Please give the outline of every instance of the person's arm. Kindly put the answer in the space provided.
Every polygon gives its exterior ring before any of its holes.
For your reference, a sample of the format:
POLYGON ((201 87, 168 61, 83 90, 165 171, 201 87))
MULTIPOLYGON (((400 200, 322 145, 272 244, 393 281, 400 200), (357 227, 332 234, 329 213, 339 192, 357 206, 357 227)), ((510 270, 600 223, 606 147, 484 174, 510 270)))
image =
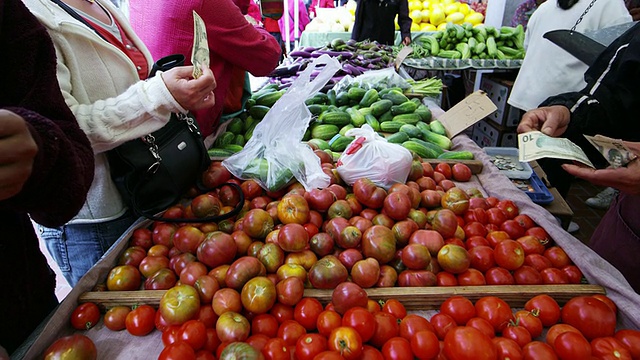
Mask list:
POLYGON ((398 24, 400 28, 401 37, 404 45, 409 45, 411 42, 411 25, 412 21, 409 15, 408 0, 399 0, 398 20, 398 24))
MULTIPOLYGON (((20 63, 18 67, 13 57, 0 57, 0 66, 5 70, 0 91, 0 99, 15 99, 13 107, 4 106, 4 109, 10 111, 23 120, 24 125, 37 148, 37 153, 33 156, 30 174, 17 194, 0 202, 0 209, 28 212, 35 221, 49 227, 62 225, 75 216, 82 206, 92 182, 94 174, 94 155, 89 142, 64 100, 57 82, 53 47, 45 29, 25 10, 9 11, 16 18, 14 23, 31 24, 26 32, 22 30, 3 35, 9 41, 2 44, 14 54, 20 54, 20 63)), ((12 31, 13 27, 4 27, 3 31, 12 31)))
MULTIPOLYGON (((210 4, 209 8, 203 9, 201 15, 206 24, 210 51, 225 59, 225 60, 246 70, 255 76, 266 76, 276 67, 280 59, 281 49, 276 39, 263 28, 252 26, 246 21, 237 7, 230 0, 210 4)), ((284 32, 281 38, 285 39, 284 32)))

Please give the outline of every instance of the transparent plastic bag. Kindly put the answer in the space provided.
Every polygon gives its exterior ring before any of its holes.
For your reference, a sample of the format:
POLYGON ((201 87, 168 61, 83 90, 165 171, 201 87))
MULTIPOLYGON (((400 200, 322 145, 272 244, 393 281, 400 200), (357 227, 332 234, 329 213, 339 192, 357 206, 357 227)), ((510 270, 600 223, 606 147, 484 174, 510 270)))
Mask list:
POLYGON ((397 73, 393 67, 385 68, 384 69, 368 71, 356 77, 346 76, 339 81, 334 87, 335 92, 346 90, 352 86, 357 86, 367 90, 373 88, 380 90, 385 88, 394 87, 398 87, 402 89, 409 89, 411 86, 402 76, 397 73))
POLYGON ((224 160, 222 164, 235 176, 241 179, 255 179, 261 187, 269 191, 276 191, 287 185, 294 177, 308 190, 327 187, 330 183, 330 178, 322 170, 319 159, 313 152, 309 146, 301 142, 305 131, 311 119, 311 115, 304 101, 318 92, 340 68, 340 64, 337 60, 326 55, 322 55, 307 67, 304 71, 292 84, 285 94, 276 102, 263 119, 254 129, 252 137, 245 145, 243 150, 224 160), (311 75, 315 71, 320 73, 311 81, 311 75))
POLYGON ((395 183, 405 183, 410 171, 413 158, 409 150, 398 144, 390 143, 383 137, 376 133, 369 125, 365 124, 360 128, 355 128, 346 132, 345 136, 354 136, 355 140, 347 147, 340 157, 337 163, 337 171, 343 181, 350 185, 360 178, 367 178, 380 187, 388 189, 395 183))

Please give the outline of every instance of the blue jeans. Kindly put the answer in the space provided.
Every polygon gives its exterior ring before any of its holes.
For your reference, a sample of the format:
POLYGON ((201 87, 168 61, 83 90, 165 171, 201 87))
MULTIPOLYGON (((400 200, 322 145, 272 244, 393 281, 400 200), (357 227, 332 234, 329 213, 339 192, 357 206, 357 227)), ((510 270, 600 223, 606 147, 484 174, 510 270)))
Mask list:
POLYGON ((80 279, 124 233, 138 218, 128 211, 120 218, 102 223, 82 224, 69 224, 54 228, 47 228, 38 224, 39 235, 44 239, 48 251, 60 268, 63 275, 73 288, 80 279))

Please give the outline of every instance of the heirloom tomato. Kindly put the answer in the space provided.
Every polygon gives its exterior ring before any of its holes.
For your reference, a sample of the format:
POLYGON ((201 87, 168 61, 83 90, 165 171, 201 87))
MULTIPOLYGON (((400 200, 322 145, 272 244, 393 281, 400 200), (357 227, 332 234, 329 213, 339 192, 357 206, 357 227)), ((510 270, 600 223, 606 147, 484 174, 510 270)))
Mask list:
POLYGON ((158 309, 161 313, 162 317, 166 320, 168 324, 181 324, 193 318, 199 310, 200 304, 200 298, 198 292, 194 287, 187 285, 178 285, 166 291, 162 297, 158 309))
POLYGON ((477 316, 489 321, 496 332, 502 331, 509 323, 513 318, 513 314, 510 306, 503 300, 494 296, 487 296, 479 299, 475 304, 477 316))
POLYGON ((87 302, 79 305, 72 311, 71 318, 71 324, 75 329, 82 330, 87 330, 91 328, 96 325, 100 318, 100 311, 97 305, 91 302, 87 302))
POLYGON ((241 301, 245 310, 255 314, 262 314, 268 312, 276 301, 276 287, 270 279, 264 276, 257 276, 247 281, 242 288, 241 295, 241 301))
POLYGON ((91 339, 84 335, 78 334, 66 336, 58 339, 45 350, 44 355, 44 360, 67 359, 82 359, 93 360, 97 359, 97 350, 95 345, 91 339))
POLYGON ((221 342, 226 342, 243 341, 247 339, 250 333, 250 322, 242 315, 232 311, 228 311, 222 314, 221 314, 216 323, 216 333, 221 342))
POLYGON ((599 337, 609 337, 614 335, 616 328, 616 314, 608 305, 601 301, 590 296, 579 296, 571 299, 562 307, 561 314, 561 318, 563 323, 571 325, 578 329, 589 341, 599 337))
POLYGON ((307 331, 311 331, 316 330, 317 326, 317 320, 320 313, 324 310, 322 305, 316 298, 306 297, 296 304, 294 308, 294 320, 304 327, 307 331))
POLYGON ((309 205, 305 199, 304 196, 296 194, 288 194, 280 199, 277 205, 277 216, 281 223, 286 224, 294 223, 303 225, 309 221, 310 213, 309 215, 310 210, 309 205))
POLYGON ((362 340, 358 332, 354 328, 341 326, 332 331, 328 338, 327 344, 329 350, 338 351, 344 359, 349 360, 359 359, 362 353, 362 349, 363 345, 362 340))
POLYGON ((480 331, 472 327, 465 327, 457 327, 450 330, 445 337, 444 342, 443 351, 448 360, 453 360, 472 359, 481 360, 485 359, 490 360, 497 359, 497 351, 495 346, 491 339, 480 331))
POLYGON ((131 308, 127 306, 116 306, 109 309, 105 314, 103 319, 105 326, 109 329, 113 331, 118 331, 122 330, 126 328, 125 322, 126 316, 131 310, 131 308))

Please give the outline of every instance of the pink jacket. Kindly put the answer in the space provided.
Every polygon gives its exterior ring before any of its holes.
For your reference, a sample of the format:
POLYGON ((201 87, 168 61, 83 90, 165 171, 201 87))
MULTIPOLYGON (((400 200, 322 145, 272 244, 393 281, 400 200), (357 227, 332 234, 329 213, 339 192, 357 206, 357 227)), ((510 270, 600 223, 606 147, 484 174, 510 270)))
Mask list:
POLYGON ((184 54, 189 65, 190 61, 193 41, 193 22, 192 11, 195 10, 206 23, 211 67, 216 79, 217 85, 215 91, 216 103, 214 107, 196 112, 195 114, 204 136, 213 133, 220 119, 225 96, 231 83, 232 67, 239 66, 255 76, 265 76, 278 65, 281 49, 275 38, 263 29, 249 24, 239 8, 232 0, 187 0, 163 2, 163 6, 158 6, 157 1, 151 0, 130 0, 130 22, 136 32, 146 45, 155 60, 168 55, 178 53, 184 54))
MULTIPOLYGON (((298 14, 299 18, 298 29, 298 39, 310 21, 308 12, 304 4, 303 0, 297 0, 299 8, 298 14)), ((289 37, 290 35, 289 41, 291 42, 295 41, 294 12, 294 0, 288 0, 289 28, 288 26, 289 37)), ((284 14, 278 21, 283 42, 286 42, 286 37, 287 29, 285 26, 285 18, 288 14, 284 14)))
POLYGON ((312 18, 317 16, 316 9, 319 8, 334 8, 334 1, 332 0, 312 0, 312 2, 309 8, 309 14, 312 18))

